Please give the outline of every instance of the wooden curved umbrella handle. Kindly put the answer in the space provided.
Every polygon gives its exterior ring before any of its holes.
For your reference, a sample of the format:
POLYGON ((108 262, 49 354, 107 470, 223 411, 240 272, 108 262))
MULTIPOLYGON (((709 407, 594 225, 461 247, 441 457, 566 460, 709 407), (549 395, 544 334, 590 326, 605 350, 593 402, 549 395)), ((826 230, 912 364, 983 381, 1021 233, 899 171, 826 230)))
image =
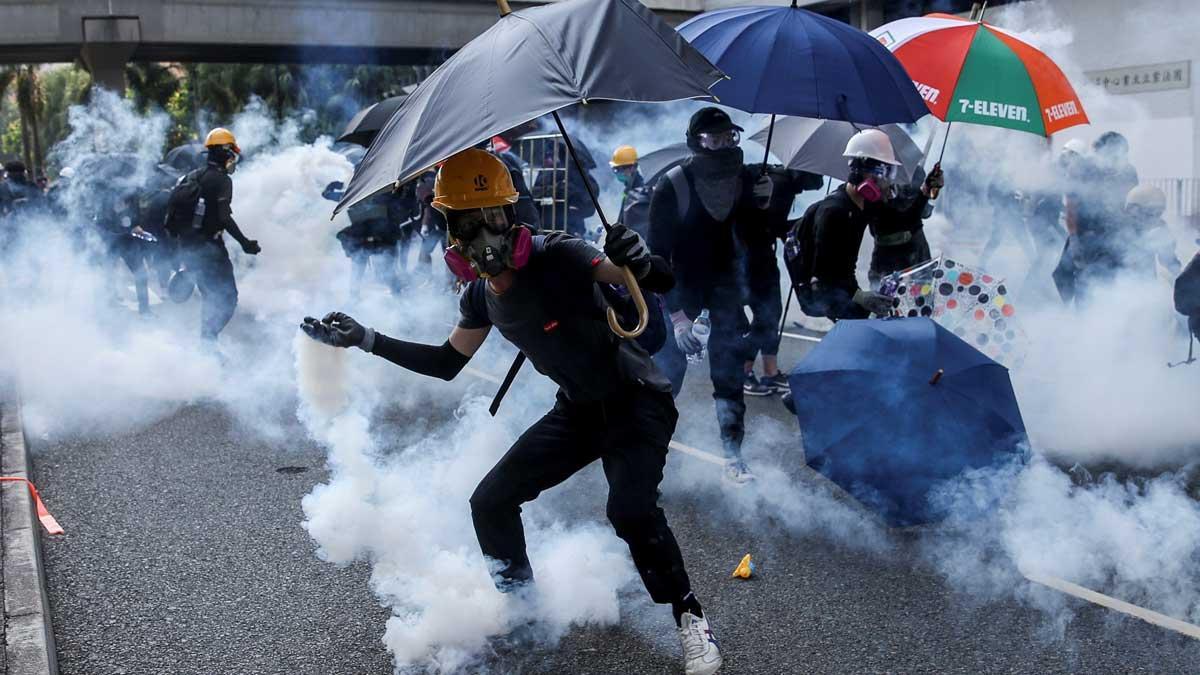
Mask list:
POLYGON ((626 330, 620 325, 616 313, 610 306, 607 310, 607 318, 609 327, 615 334, 624 339, 633 339, 639 337, 647 327, 649 319, 649 311, 637 280, 631 271, 626 267, 620 268, 626 286, 629 291, 638 311, 638 324, 631 330, 626 330))

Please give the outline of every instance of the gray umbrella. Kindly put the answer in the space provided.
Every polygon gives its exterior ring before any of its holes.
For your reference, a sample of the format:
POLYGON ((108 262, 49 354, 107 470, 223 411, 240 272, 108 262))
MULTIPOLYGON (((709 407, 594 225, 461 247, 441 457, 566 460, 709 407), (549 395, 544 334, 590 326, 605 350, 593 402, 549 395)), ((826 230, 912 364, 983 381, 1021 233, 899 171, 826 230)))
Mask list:
MULTIPOLYGON (((844 181, 848 175, 848 163, 843 155, 847 142, 860 129, 873 128, 866 125, 858 125, 857 129, 851 123, 838 120, 822 120, 789 116, 776 118, 771 150, 791 169, 809 171, 844 181)), ((877 127, 886 133, 891 141, 897 158, 901 163, 899 170, 900 178, 905 182, 912 181, 913 173, 923 162, 924 154, 903 129, 893 123, 877 127)), ((751 137, 756 141, 765 144, 769 131, 769 126, 765 126, 751 137)))
POLYGON ((351 181, 335 213, 396 183, 408 180, 445 159, 513 127, 571 105, 595 99, 649 102, 710 97, 708 89, 724 75, 651 11, 635 0, 563 0, 551 4, 533 7, 502 16, 495 25, 463 47, 426 79, 383 127, 351 181))
POLYGON ((395 112, 403 103, 408 95, 400 95, 391 97, 362 109, 351 118, 341 136, 337 137, 336 142, 346 142, 368 147, 379 132, 395 112))
POLYGON ((692 151, 685 142, 665 146, 650 152, 640 157, 638 161, 639 168, 645 180, 647 185, 654 185, 657 179, 663 175, 666 171, 692 156, 692 151))

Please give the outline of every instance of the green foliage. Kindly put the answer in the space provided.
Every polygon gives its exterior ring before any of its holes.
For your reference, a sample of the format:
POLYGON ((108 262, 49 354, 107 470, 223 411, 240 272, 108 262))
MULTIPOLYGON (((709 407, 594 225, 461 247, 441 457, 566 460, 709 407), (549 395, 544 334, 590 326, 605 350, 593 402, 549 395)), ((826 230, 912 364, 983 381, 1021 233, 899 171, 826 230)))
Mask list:
MULTIPOLYGON (((200 138, 205 131, 201 124, 223 124, 243 110, 252 97, 258 97, 278 120, 311 109, 303 128, 307 141, 321 134, 337 135, 357 110, 386 97, 402 93, 405 86, 415 84, 433 68, 423 66, 313 65, 289 64, 190 64, 130 63, 126 68, 127 88, 125 95, 141 113, 163 109, 172 119, 167 148, 200 138)), ((36 112, 37 139, 43 155, 69 133, 68 112, 71 106, 86 103, 91 85, 90 75, 79 63, 33 67, 0 65, 0 155, 7 157, 25 154, 16 92, 20 87, 25 107, 36 112)))

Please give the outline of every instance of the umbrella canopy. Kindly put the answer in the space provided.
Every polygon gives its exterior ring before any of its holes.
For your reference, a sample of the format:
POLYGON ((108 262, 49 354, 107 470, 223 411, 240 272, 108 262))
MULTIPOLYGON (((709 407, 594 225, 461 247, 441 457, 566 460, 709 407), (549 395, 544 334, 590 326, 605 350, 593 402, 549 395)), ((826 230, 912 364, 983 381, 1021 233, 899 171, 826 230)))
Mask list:
POLYGON ((451 57, 418 87, 384 127, 359 166, 337 211, 397 182, 403 182, 456 153, 528 121, 567 106, 595 99, 649 102, 711 97, 707 89, 723 75, 654 13, 635 0, 566 0, 510 13, 451 57))
POLYGON ((683 142, 662 147, 639 157, 638 163, 640 171, 647 184, 653 186, 658 178, 671 168, 692 156, 692 150, 683 142))
POLYGON ((1007 370, 932 320, 920 317, 883 320, 841 321, 791 372, 789 379, 802 432, 806 462, 896 526, 935 521, 941 514, 928 497, 938 484, 971 469, 989 466, 1019 452, 1026 432, 1007 370))
MULTIPOLYGON (((816 173, 845 181, 849 174, 848 160, 842 156, 847 143, 853 135, 864 127, 837 120, 822 120, 794 117, 784 117, 775 122, 772 144, 773 152, 783 160, 788 168, 816 173)), ((897 157, 902 162, 899 171, 904 182, 911 181, 915 170, 922 165, 924 154, 907 133, 897 125, 889 124, 877 127, 887 133, 897 157)), ((765 144, 771 130, 768 124, 753 135, 752 140, 765 144)))
POLYGON ((932 14, 924 17, 902 19, 884 25, 870 33, 895 54, 913 80, 931 112, 939 119, 949 122, 959 121, 1007 128, 1048 136, 1069 127, 1089 123, 1083 106, 1068 80, 1056 64, 1043 53, 1012 34, 989 24, 944 14, 932 14))
POLYGON ((391 117, 401 106, 406 99, 408 95, 401 95, 388 98, 362 109, 351 118, 342 134, 335 141, 357 144, 367 148, 378 133, 386 124, 391 117))
POLYGON ((845 23, 800 8, 748 6, 709 11, 679 25, 678 32, 732 79, 715 84, 712 91, 721 103, 750 112, 845 120, 872 125, 915 121, 929 113, 901 64, 871 36, 845 23))
POLYGON ((185 173, 204 166, 207 160, 207 148, 201 143, 194 142, 184 144, 171 149, 165 154, 163 162, 181 173, 185 173))
POLYGON ((1029 340, 1021 327, 1016 305, 1004 280, 985 271, 974 269, 946 256, 891 275, 883 284, 896 298, 896 308, 900 316, 923 316, 931 318, 991 358, 1011 368, 1018 367, 1023 361, 1029 340))

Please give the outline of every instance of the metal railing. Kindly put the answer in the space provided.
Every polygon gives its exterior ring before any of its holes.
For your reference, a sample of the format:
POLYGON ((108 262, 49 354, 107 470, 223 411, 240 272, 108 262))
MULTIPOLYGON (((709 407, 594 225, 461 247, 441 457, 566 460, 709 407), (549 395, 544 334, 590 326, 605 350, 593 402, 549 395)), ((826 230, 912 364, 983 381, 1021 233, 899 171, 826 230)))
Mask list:
POLYGON ((567 161, 561 146, 563 142, 559 133, 525 135, 518 139, 514 150, 522 162, 526 181, 533 195, 533 201, 539 212, 541 229, 545 231, 556 230, 565 232, 567 225, 569 186, 567 161))
POLYGON ((1160 188, 1167 195, 1167 213, 1178 217, 1193 219, 1200 215, 1200 178, 1155 178, 1143 180, 1143 183, 1160 188))

